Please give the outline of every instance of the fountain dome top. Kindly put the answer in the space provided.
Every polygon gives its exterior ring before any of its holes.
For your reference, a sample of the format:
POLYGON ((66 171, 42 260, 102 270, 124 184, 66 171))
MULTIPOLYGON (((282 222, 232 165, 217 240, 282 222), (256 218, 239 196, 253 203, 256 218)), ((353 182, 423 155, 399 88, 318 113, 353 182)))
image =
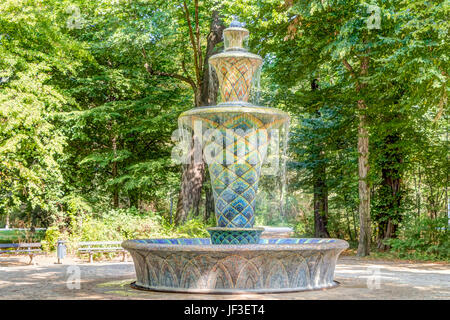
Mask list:
POLYGON ((244 26, 244 24, 239 21, 236 16, 233 16, 233 20, 230 24, 230 27, 234 27, 243 28, 244 26))

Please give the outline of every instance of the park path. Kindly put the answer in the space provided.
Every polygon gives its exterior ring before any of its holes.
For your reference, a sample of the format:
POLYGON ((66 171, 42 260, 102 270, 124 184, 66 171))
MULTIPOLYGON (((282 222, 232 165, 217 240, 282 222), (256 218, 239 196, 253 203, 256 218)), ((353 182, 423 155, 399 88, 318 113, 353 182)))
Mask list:
POLYGON ((220 295, 188 294, 162 293, 133 290, 129 287, 129 283, 133 281, 135 276, 133 263, 116 260, 105 262, 97 262, 90 264, 77 259, 66 259, 62 265, 55 264, 55 258, 40 256, 36 258, 37 266, 26 265, 27 257, 0 257, 0 299, 12 299, 16 300, 27 299, 222 299, 374 299, 450 299, 450 265, 441 263, 415 263, 360 259, 355 257, 345 256, 339 259, 335 274, 335 279, 342 284, 334 289, 294 293, 272 294, 220 295), (70 277, 76 276, 77 271, 80 275, 80 288, 70 288, 70 277))

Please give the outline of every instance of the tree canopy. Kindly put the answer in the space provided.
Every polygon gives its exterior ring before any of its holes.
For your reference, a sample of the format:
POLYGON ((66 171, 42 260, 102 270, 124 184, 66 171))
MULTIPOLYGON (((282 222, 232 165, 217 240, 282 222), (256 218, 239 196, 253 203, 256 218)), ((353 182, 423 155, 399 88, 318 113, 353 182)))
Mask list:
POLYGON ((21 221, 37 227, 71 228, 76 216, 96 215, 113 210, 131 210, 141 216, 159 216, 165 224, 195 219, 211 223, 211 193, 205 168, 192 168, 202 183, 191 193, 190 175, 170 158, 176 142, 172 138, 180 113, 193 107, 217 103, 217 87, 208 67, 208 57, 223 49, 221 32, 235 16, 250 30, 249 50, 264 57, 259 104, 288 111, 291 117, 285 196, 281 183, 262 182, 256 211, 258 224, 285 224, 295 227, 299 236, 338 237, 359 245, 358 253, 365 256, 373 249, 386 250, 392 248, 407 254, 423 251, 430 256, 448 256, 448 113, 448 2, 444 1, 274 0, 177 1, 145 0, 4 0, 0 5, 0 221, 15 227, 21 221))

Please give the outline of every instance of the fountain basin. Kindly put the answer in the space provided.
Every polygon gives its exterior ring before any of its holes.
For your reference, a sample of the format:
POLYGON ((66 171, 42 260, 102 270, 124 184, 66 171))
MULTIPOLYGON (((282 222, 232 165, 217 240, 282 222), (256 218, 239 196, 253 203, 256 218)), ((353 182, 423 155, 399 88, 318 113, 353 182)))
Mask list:
POLYGON ((333 280, 336 261, 340 253, 348 247, 348 242, 337 239, 292 238, 270 239, 260 239, 258 244, 240 245, 214 245, 209 238, 197 239, 165 239, 127 240, 122 243, 122 247, 129 251, 134 261, 137 279, 134 287, 150 290, 195 293, 273 293, 322 289, 334 287, 338 284, 333 280))

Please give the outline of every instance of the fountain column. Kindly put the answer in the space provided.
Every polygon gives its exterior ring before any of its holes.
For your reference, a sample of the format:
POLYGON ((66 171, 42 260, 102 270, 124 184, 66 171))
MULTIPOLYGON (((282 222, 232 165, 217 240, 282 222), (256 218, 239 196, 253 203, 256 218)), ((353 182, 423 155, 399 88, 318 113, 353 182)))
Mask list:
MULTIPOLYGON (((212 131, 204 137, 208 144, 213 144, 216 152, 207 162, 210 175, 215 204, 215 214, 218 228, 209 228, 212 242, 216 244, 240 244, 257 243, 263 228, 254 228, 255 218, 255 202, 262 165, 266 156, 269 137, 266 125, 262 119, 255 114, 247 112, 234 113, 231 109, 229 113, 224 112, 222 118, 216 120, 212 131)), ((224 52, 213 56, 208 61, 214 69, 219 80, 221 102, 217 107, 232 107, 253 106, 249 101, 250 95, 256 74, 262 63, 262 57, 248 52, 242 45, 249 34, 248 30, 242 27, 238 22, 234 21, 223 33, 225 46, 224 52)))
MULTIPOLYGON (((267 156, 268 146, 271 141, 271 130, 285 126, 289 121, 289 116, 281 110, 256 106, 251 103, 252 87, 257 81, 262 61, 260 56, 249 52, 244 47, 244 43, 250 32, 238 22, 234 20, 231 25, 223 31, 225 47, 224 51, 209 58, 209 62, 219 81, 220 102, 217 106, 197 107, 181 114, 179 120, 180 127, 189 129, 196 137, 201 137, 203 154, 209 170, 215 205, 215 214, 217 227, 208 229, 213 244, 252 244, 257 243, 264 228, 255 228, 255 203, 262 166, 267 156)), ((186 141, 191 141, 191 137, 186 137, 186 141)))

